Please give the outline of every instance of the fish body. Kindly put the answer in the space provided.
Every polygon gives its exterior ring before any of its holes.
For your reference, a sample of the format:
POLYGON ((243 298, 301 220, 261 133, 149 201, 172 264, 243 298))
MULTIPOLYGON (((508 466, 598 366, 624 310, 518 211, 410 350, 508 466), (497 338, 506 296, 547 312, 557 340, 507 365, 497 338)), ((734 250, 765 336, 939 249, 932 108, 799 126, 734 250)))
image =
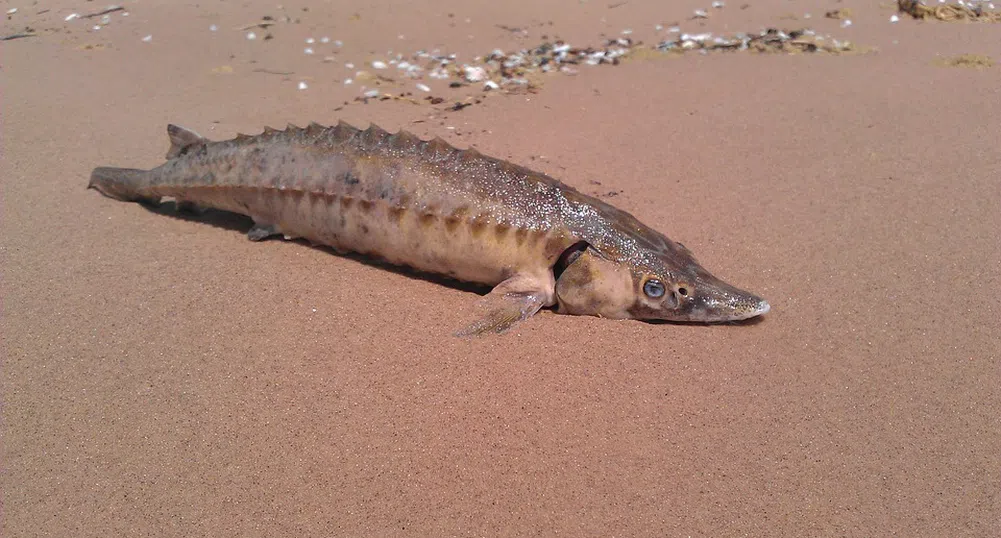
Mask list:
POLYGON ((250 216, 255 223, 247 236, 254 241, 278 235, 380 258, 391 263, 495 287, 476 305, 480 312, 460 334, 502 332, 548 305, 566 313, 621 318, 721 321, 749 318, 769 310, 767 301, 721 282, 702 268, 687 249, 627 213, 545 175, 471 149, 459 150, 439 138, 424 141, 405 131, 390 133, 373 124, 363 131, 342 122, 329 128, 314 123, 305 128, 269 129, 256 136, 240 135, 228 141, 210 141, 183 127, 167 126, 171 144, 166 163, 151 170, 100 167, 93 170, 89 186, 117 200, 157 203, 164 197, 174 198, 180 206, 208 207, 250 216))

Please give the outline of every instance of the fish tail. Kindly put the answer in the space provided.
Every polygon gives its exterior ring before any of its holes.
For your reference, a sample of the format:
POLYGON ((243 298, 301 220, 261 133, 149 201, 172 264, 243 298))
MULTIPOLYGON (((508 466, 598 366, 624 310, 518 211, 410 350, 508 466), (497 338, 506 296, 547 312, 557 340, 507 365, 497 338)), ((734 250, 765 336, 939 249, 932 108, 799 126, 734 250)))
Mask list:
POLYGON ((97 167, 92 172, 88 188, 94 188, 106 196, 121 201, 137 202, 155 205, 159 203, 161 197, 150 193, 150 172, 145 170, 125 168, 105 167, 97 167))

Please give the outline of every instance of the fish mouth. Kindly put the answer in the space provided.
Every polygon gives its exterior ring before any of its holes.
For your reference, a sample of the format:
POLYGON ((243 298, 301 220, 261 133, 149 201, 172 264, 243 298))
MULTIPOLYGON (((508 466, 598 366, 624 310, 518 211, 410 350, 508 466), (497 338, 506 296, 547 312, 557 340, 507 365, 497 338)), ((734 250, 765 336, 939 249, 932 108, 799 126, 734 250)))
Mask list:
POLYGON ((727 321, 740 321, 753 318, 764 314, 770 311, 770 304, 762 298, 755 307, 744 312, 736 313, 728 317, 727 321))
POLYGON ((770 311, 771 307, 769 303, 763 299, 759 299, 751 306, 745 306, 741 308, 729 308, 713 311, 693 312, 687 316, 673 318, 674 321, 679 321, 706 324, 724 324, 749 320, 760 316, 770 311))

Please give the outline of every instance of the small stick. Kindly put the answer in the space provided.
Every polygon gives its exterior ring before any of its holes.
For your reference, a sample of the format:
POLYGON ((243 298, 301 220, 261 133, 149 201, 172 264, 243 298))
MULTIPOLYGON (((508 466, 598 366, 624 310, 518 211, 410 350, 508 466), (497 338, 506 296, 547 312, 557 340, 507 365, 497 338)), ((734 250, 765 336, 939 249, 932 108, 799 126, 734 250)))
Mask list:
POLYGON ((0 41, 5 41, 23 38, 32 37, 38 35, 34 33, 16 33, 0 37, 0 41))
POLYGON ((250 24, 237 29, 243 31, 249 30, 255 28, 260 28, 265 29, 270 26, 277 24, 272 21, 262 21, 257 23, 250 24))
POLYGON ((252 71, 261 73, 277 75, 291 75, 295 73, 293 72, 276 71, 264 68, 256 68, 252 71))
POLYGON ((92 18, 101 16, 115 12, 119 11, 123 11, 126 9, 121 6, 109 6, 108 8, 101 11, 81 16, 81 18, 92 18))

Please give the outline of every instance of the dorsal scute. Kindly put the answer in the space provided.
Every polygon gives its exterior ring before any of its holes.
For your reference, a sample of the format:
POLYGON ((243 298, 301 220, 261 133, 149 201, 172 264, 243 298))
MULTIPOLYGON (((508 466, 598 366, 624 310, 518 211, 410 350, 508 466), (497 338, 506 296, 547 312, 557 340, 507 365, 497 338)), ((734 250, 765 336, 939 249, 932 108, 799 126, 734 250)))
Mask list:
POLYGON ((360 131, 353 126, 342 120, 341 120, 331 129, 329 129, 328 134, 331 142, 336 143, 342 143, 348 141, 360 131))
POLYGON ((410 132, 401 130, 397 134, 391 135, 390 140, 392 147, 406 151, 412 150, 418 147, 422 142, 420 138, 410 132))
POLYGON ((466 162, 476 161, 482 159, 482 155, 476 148, 470 148, 465 150, 461 150, 459 153, 460 159, 466 162))
POLYGON ((326 129, 326 127, 316 122, 310 122, 306 129, 306 133, 312 136, 318 136, 323 133, 326 129))
POLYGON ((364 140, 370 144, 379 143, 390 136, 390 134, 379 126, 374 123, 370 123, 370 126, 363 132, 364 140))
POLYGON ((436 136, 426 143, 426 150, 440 158, 450 155, 455 149, 447 142, 439 136, 436 136))

